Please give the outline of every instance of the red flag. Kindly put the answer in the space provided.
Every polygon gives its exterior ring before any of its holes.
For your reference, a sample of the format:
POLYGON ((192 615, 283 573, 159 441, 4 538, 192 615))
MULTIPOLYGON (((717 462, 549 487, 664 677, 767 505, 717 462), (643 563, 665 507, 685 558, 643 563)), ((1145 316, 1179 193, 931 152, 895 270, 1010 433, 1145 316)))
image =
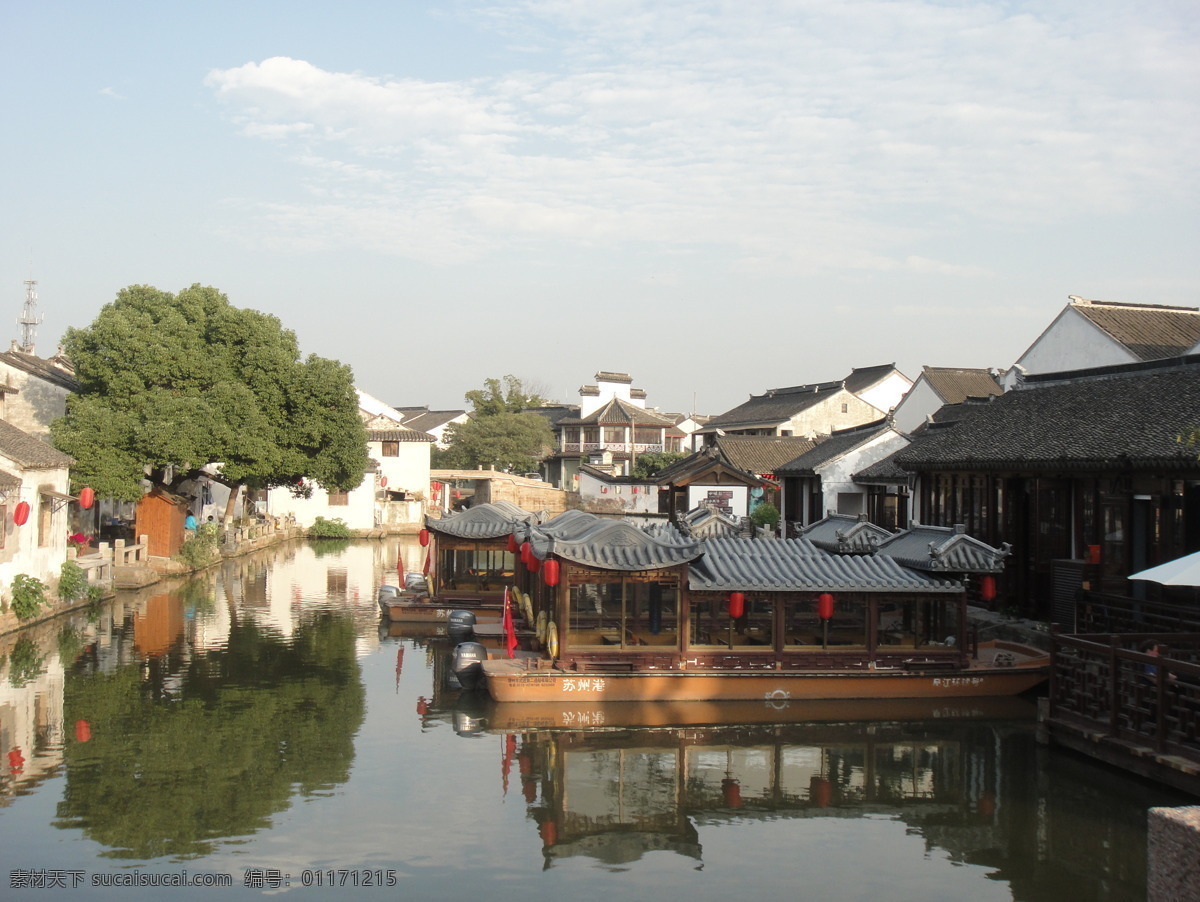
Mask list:
POLYGON ((504 596, 503 617, 502 622, 506 640, 507 657, 511 659, 515 657, 514 652, 518 644, 514 626, 508 587, 505 587, 504 596))
POLYGON ((516 738, 515 734, 505 734, 504 743, 504 752, 502 760, 502 785, 503 795, 506 797, 512 760, 516 750, 516 738))

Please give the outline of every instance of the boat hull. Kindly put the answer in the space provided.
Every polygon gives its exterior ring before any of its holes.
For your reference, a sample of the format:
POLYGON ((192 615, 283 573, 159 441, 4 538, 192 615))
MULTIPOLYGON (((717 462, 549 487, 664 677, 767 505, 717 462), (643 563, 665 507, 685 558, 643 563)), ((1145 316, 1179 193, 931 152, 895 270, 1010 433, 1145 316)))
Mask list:
POLYGON ((576 702, 740 700, 893 699, 936 699, 1020 695, 1047 680, 1047 667, 973 668, 944 673, 866 670, 850 671, 790 672, 773 670, 749 671, 574 672, 549 669, 527 669, 524 662, 497 660, 484 663, 484 673, 489 694, 498 702, 560 702, 568 698, 576 702))
POLYGON ((380 598, 379 603, 382 614, 393 622, 430 623, 446 623, 451 612, 457 610, 469 610, 474 613, 477 622, 499 622, 503 613, 500 608, 493 608, 463 605, 416 602, 394 598, 380 598))

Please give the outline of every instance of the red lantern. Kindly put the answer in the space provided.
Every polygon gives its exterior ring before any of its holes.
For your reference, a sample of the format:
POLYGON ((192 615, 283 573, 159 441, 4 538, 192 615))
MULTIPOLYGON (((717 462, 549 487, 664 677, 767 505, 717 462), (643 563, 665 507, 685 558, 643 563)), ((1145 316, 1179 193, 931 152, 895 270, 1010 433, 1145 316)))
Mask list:
POLYGON ((520 547, 520 560, 526 567, 528 569, 530 565, 529 563, 531 555, 531 543, 525 540, 520 547))
POLYGON ((93 506, 95 498, 94 490, 90 487, 85 487, 80 491, 79 500, 80 507, 84 509, 89 509, 93 506))
POLYGON ((834 611, 834 605, 835 599, 833 595, 829 593, 823 593, 818 596, 818 602, 817 611, 819 618, 826 621, 832 618, 834 611))
POLYGON ((517 554, 519 548, 516 534, 514 533, 508 536, 507 549, 509 553, 517 554))
POLYGON ((549 559, 545 561, 543 579, 546 586, 551 587, 557 586, 560 579, 560 564, 558 560, 554 559, 549 559))
POLYGON ((534 555, 531 550, 527 563, 527 569, 532 573, 537 573, 541 566, 541 560, 534 555))
POLYGON ((986 575, 982 577, 980 585, 980 595, 983 600, 989 602, 995 599, 997 594, 995 578, 991 575, 986 575))
POLYGON ((430 531, 426 528, 422 528, 419 533, 419 542, 422 547, 425 547, 429 545, 430 537, 430 531))
POLYGON ((732 619, 737 619, 743 616, 745 609, 745 595, 741 592, 732 592, 729 596, 729 614, 732 619))
POLYGON ((91 736, 90 725, 86 720, 77 720, 75 726, 75 736, 77 741, 82 742, 86 742, 90 740, 91 736))
POLYGON ((28 520, 30 512, 30 505, 26 502, 22 501, 14 508, 13 519, 14 523, 18 526, 24 525, 28 520))

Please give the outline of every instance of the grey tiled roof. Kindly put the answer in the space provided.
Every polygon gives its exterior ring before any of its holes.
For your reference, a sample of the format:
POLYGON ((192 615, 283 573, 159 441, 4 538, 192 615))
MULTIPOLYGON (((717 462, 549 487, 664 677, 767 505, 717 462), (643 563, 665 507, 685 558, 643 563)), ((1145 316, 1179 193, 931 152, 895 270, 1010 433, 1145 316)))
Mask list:
POLYGON ((890 531, 866 520, 866 518, 839 514, 830 512, 825 518, 810 525, 802 530, 801 535, 823 550, 833 553, 844 554, 857 554, 872 553, 878 543, 893 536, 890 531))
POLYGON ((558 420, 556 425, 627 425, 631 423, 638 425, 647 425, 666 428, 671 428, 675 424, 667 417, 652 412, 627 402, 619 398, 613 398, 586 417, 565 417, 558 420))
POLYGON ((430 410, 425 408, 403 409, 398 409, 405 414, 403 424, 406 428, 424 433, 445 425, 465 414, 466 410, 430 410))
POLYGON ((1004 391, 987 369, 932 367, 926 365, 923 369, 923 375, 929 385, 945 403, 958 403, 970 397, 983 397, 1000 394, 1004 391))
POLYGON ((844 388, 841 381, 772 389, 761 395, 753 395, 744 403, 724 413, 714 417, 705 425, 702 431, 710 432, 719 428, 726 429, 764 427, 772 427, 789 420, 797 414, 833 396, 844 388))
POLYGON ((563 523, 564 514, 542 527, 528 529, 534 553, 542 559, 551 554, 590 568, 623 571, 655 570, 692 562, 704 552, 700 542, 685 538, 676 531, 656 529, 651 533, 622 520, 605 519, 578 511, 567 521, 563 523))
POLYGON ((9 365, 73 392, 78 392, 80 387, 69 359, 60 354, 48 360, 18 351, 12 350, 0 353, 0 360, 9 365), (57 360, 62 366, 54 365, 57 360))
POLYGON ((813 546, 798 540, 756 540, 737 538, 714 538, 704 541, 704 557, 689 567, 689 588, 694 591, 839 592, 861 591, 880 592, 924 592, 958 593, 963 590, 959 583, 908 570, 891 557, 834 555, 821 551, 813 551, 813 546))
POLYGON ((474 539, 495 539, 511 534, 519 523, 532 521, 536 516, 508 501, 501 500, 475 506, 441 519, 426 517, 426 527, 432 531, 459 538, 474 539))
POLYGON ((908 484, 911 474, 896 462, 896 456, 902 451, 907 450, 907 446, 898 450, 858 472, 852 474, 852 478, 855 482, 887 485, 908 484))
POLYGON ((391 429, 376 429, 368 430, 368 442, 433 442, 434 438, 427 433, 407 428, 393 428, 391 429))
POLYGON ((914 444, 895 455, 896 462, 907 469, 965 469, 992 468, 1002 465, 1016 467, 1091 467, 1111 470, 1114 466, 1166 464, 1179 468, 1199 468, 1197 450, 1179 442, 1178 437, 1200 424, 1200 365, 1177 369, 1090 378, 1011 391, 985 402, 960 404, 958 421, 929 429, 914 444))
POLYGON ((1139 305, 1100 301, 1072 302, 1072 308, 1120 343, 1142 361, 1177 356, 1185 353, 1200 340, 1200 313, 1194 308, 1179 308, 1151 305, 1139 305))
POLYGON ((997 549, 954 528, 915 525, 908 529, 895 534, 878 544, 876 554, 890 557, 907 567, 924 571, 946 573, 997 573, 1003 570, 1005 560, 1012 551, 1007 544, 997 549))
POLYGON ((729 463, 738 468, 757 474, 772 474, 781 466, 815 447, 815 443, 811 438, 772 436, 726 436, 718 436, 715 443, 729 463))
POLYGON ((885 419, 834 432, 828 437, 817 442, 813 448, 777 468, 776 472, 783 476, 812 475, 816 468, 847 453, 870 439, 891 428, 885 419))
POLYGON ((75 462, 73 458, 59 451, 46 442, 31 435, 4 420, 0 420, 0 453, 9 458, 22 467, 41 469, 68 467, 75 462))
POLYGON ((846 389, 853 393, 858 394, 870 388, 880 382, 896 369, 894 362, 870 367, 854 368, 844 381, 846 389))

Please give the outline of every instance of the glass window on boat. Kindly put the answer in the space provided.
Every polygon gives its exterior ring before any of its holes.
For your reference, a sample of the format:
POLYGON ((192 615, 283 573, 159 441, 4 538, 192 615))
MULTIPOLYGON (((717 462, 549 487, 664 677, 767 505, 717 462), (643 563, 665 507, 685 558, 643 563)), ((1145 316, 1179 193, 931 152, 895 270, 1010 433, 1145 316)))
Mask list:
POLYGON ((743 615, 735 619, 730 617, 727 594, 715 594, 707 597, 698 595, 692 596, 690 645, 694 647, 714 647, 756 650, 770 650, 774 648, 774 601, 764 596, 755 596, 747 593, 745 597, 743 615))
POLYGON ((957 645, 958 617, 958 606, 955 596, 943 597, 912 598, 880 600, 877 604, 877 628, 878 644, 880 648, 921 648, 957 645))
POLYGON ((818 595, 806 598, 787 600, 785 607, 785 647, 801 646, 823 648, 865 648, 867 640, 867 621, 868 603, 863 600, 834 596, 833 615, 827 622, 818 617, 818 595))
POLYGON ((500 591, 513 579, 515 556, 502 546, 473 544, 454 547, 441 547, 439 555, 438 578, 443 589, 464 591, 500 591))
POLYGON ((676 648, 678 643, 678 589, 673 579, 637 578, 627 574, 608 574, 591 577, 572 576, 566 638, 567 644, 573 648, 593 646, 623 648, 657 646, 676 648))

